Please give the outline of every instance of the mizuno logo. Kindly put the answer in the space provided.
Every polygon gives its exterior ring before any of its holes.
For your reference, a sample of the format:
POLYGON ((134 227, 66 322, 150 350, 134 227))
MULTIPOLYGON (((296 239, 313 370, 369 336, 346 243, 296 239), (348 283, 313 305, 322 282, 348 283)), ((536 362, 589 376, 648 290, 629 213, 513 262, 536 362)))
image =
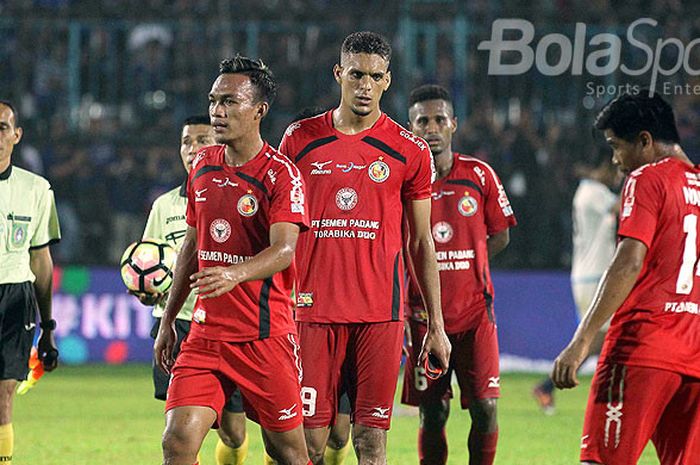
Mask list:
POLYGON ((489 377, 489 381, 488 388, 499 388, 500 386, 500 377, 489 377))
POLYGON ((389 417, 388 412, 390 411, 391 407, 386 408, 378 407, 373 408, 374 412, 370 416, 375 417, 383 419, 388 419, 389 417))
POLYGON ((293 418, 297 416, 297 412, 294 412, 297 406, 296 402, 294 405, 289 408, 285 409, 282 409, 278 411, 281 414, 278 419, 279 420, 281 421, 286 420, 293 418))
POLYGON ((310 164, 319 170, 323 170, 325 166, 331 163, 332 163, 332 159, 331 161, 321 162, 313 162, 310 164))
POLYGON ((31 331, 34 327, 35 329, 36 324, 34 323, 29 323, 24 325, 26 331, 31 331))

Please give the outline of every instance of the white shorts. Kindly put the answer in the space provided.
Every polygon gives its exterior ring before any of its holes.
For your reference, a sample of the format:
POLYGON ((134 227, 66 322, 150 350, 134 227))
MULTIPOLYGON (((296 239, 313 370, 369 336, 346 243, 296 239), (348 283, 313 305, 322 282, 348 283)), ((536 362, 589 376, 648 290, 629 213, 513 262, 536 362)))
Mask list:
MULTIPOLYGON (((579 320, 580 322, 582 320, 594 298, 599 282, 599 280, 587 278, 579 281, 572 281, 572 291, 579 320)), ((601 331, 607 331, 610 325, 610 319, 601 327, 601 331)))

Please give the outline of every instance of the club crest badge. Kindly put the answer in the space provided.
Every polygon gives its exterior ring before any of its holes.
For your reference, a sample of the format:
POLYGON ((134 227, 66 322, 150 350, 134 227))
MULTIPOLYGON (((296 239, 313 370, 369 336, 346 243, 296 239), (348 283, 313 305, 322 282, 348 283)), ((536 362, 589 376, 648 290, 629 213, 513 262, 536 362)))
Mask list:
POLYGON ((442 221, 435 223, 432 229, 432 232, 434 240, 439 243, 445 243, 449 242, 452 238, 454 234, 453 228, 449 223, 442 221))
POLYGON ((478 208, 478 204, 476 199, 465 192, 465 196, 461 198, 458 204, 458 210, 463 216, 467 217, 471 217, 477 212, 478 208))
POLYGON ((378 183, 382 183, 387 180, 390 174, 390 168, 381 158, 369 165, 368 172, 369 176, 374 182, 378 183))
POLYGON ((218 243, 222 243, 226 241, 230 237, 231 233, 231 227, 228 221, 224 219, 215 219, 211 224, 209 229, 211 237, 218 243))
POLYGON ((240 198, 237 205, 238 212, 245 217, 250 217, 254 215, 258 210, 258 202, 256 198, 252 194, 248 193, 240 198))
POLYGON ((358 202, 358 197, 357 192, 353 189, 349 187, 344 187, 339 190, 336 195, 336 204, 339 209, 346 211, 352 210, 356 206, 358 202))

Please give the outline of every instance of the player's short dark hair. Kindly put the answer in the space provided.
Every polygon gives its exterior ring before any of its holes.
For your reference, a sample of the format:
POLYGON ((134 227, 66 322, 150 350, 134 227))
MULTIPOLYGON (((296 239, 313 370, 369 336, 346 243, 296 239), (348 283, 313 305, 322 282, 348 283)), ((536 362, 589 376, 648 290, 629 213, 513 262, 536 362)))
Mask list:
POLYGON ((0 104, 7 106, 12 112, 14 116, 15 123, 15 127, 19 127, 19 115, 17 110, 15 106, 8 100, 0 99, 0 104))
POLYGON ((271 105, 275 98, 277 93, 277 84, 273 74, 269 67, 260 59, 256 60, 238 54, 234 57, 220 61, 220 74, 242 74, 248 77, 257 90, 257 101, 264 101, 271 105))
POLYGON ((451 104, 452 104, 452 98, 449 91, 445 87, 434 84, 424 84, 412 90, 409 96, 409 107, 411 107, 417 103, 430 100, 443 100, 451 104))
POLYGON ((207 126, 211 125, 210 118, 208 115, 193 115, 186 118, 181 126, 196 125, 207 125, 207 126))
POLYGON ((611 129, 616 136, 629 142, 634 141, 641 131, 648 131, 655 140, 670 143, 679 143, 680 139, 676 125, 672 107, 657 92, 650 97, 647 90, 636 94, 626 93, 612 100, 600 111, 595 120, 594 127, 599 130, 611 129))
POLYGON ((386 38, 380 34, 368 31, 361 32, 355 32, 347 36, 342 43, 341 53, 360 54, 358 53, 372 54, 376 54, 380 56, 389 63, 392 53, 391 46, 386 38))
POLYGON ((298 121, 318 115, 326 111, 320 107, 316 106, 310 106, 304 108, 296 114, 291 122, 293 123, 298 121))

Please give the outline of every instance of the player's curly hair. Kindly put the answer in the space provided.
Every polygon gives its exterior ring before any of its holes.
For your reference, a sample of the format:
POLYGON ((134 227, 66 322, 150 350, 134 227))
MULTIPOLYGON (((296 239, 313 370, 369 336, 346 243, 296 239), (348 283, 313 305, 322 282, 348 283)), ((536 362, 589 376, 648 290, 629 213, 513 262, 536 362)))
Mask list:
POLYGON ((273 74, 269 67, 260 59, 256 60, 237 54, 235 57, 222 60, 219 68, 220 74, 242 74, 248 77, 257 90, 257 102, 264 101, 271 105, 275 98, 277 93, 277 84, 273 74))
POLYGON ((409 96, 409 107, 410 107, 417 103, 430 100, 443 100, 451 104, 452 104, 452 98, 449 91, 445 87, 434 84, 424 84, 412 90, 409 96))
POLYGON ((609 129, 618 137, 629 142, 633 142, 641 131, 648 131, 656 141, 671 143, 679 143, 680 139, 675 120, 673 109, 657 92, 650 97, 647 89, 637 94, 627 93, 623 94, 609 102, 598 114, 594 124, 595 128, 602 131, 609 129))
POLYGON ((361 32, 355 32, 347 36, 342 43, 341 54, 356 54, 360 53, 371 54, 376 54, 380 56, 389 63, 392 53, 391 47, 388 41, 383 35, 368 31, 361 32))

